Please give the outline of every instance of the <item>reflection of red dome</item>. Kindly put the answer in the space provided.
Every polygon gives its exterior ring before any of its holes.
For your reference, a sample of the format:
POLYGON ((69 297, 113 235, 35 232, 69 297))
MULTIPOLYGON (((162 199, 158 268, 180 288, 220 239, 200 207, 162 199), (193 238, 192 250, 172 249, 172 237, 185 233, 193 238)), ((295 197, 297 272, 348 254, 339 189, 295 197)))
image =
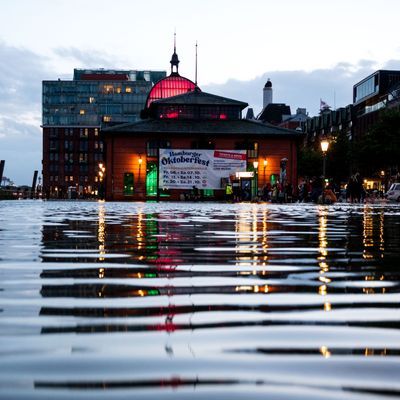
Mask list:
POLYGON ((162 79, 156 83, 150 91, 146 103, 146 108, 148 108, 153 101, 170 97, 186 93, 194 90, 196 87, 195 83, 188 79, 183 77, 176 73, 172 73, 171 75, 167 77, 162 79))

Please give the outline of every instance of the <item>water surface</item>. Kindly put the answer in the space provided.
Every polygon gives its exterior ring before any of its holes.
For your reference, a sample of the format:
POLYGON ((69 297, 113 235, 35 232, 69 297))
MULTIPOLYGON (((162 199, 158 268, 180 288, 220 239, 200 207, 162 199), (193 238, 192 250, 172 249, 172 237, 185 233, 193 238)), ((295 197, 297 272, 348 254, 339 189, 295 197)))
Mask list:
POLYGON ((0 399, 188 399, 376 399, 400 396, 400 205, 370 205, 337 204, 332 206, 245 204, 171 203, 120 203, 0 201, 0 399))

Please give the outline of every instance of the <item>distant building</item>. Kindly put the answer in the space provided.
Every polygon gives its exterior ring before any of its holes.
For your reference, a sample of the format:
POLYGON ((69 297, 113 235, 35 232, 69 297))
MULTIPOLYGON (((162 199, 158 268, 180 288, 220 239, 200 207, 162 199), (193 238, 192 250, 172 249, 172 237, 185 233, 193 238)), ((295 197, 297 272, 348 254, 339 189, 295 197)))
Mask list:
POLYGON ((273 91, 271 79, 268 79, 263 89, 263 108, 257 118, 260 121, 289 129, 295 129, 299 128, 301 129, 307 119, 309 118, 305 108, 297 108, 296 114, 292 115, 290 106, 283 103, 273 103, 273 91))
POLYGON ((354 112, 352 104, 347 106, 339 108, 335 110, 331 110, 328 108, 324 108, 319 115, 307 119, 303 124, 303 130, 305 133, 305 145, 319 150, 321 138, 330 137, 335 138, 339 135, 345 135, 351 140, 353 136, 353 124, 354 112))
POLYGON ((84 69, 75 69, 73 80, 43 81, 42 117, 43 139, 43 189, 46 196, 51 197, 66 197, 70 195, 87 197, 97 194, 99 186, 98 167, 104 158, 103 143, 99 135, 102 125, 137 121, 145 105, 147 97, 154 83, 167 76, 165 71, 112 70, 98 69, 94 70, 84 69))
POLYGON ((275 125, 279 125, 283 120, 285 115, 291 115, 290 106, 282 103, 273 103, 273 95, 272 82, 268 79, 263 89, 263 108, 257 118, 260 121, 269 123, 275 125))
POLYGON ((289 129, 302 130, 305 124, 310 118, 307 113, 306 108, 297 108, 296 113, 297 114, 291 115, 283 115, 282 117, 283 119, 279 126, 282 127, 289 129))
POLYGON ((400 107, 400 71, 392 70, 378 70, 353 86, 354 130, 355 140, 360 139, 378 119, 380 111, 384 108, 400 107))

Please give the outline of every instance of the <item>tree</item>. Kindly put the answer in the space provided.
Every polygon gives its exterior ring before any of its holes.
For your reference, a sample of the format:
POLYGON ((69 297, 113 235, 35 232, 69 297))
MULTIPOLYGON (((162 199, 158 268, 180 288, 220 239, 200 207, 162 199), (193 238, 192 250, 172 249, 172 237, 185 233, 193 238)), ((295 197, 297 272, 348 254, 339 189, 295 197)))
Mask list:
POLYGON ((327 177, 332 178, 334 182, 339 184, 348 180, 349 175, 350 171, 351 153, 350 141, 345 133, 339 133, 335 141, 332 141, 330 145, 329 150, 327 153, 327 177))
POLYGON ((375 174, 380 170, 388 170, 390 167, 398 170, 400 161, 400 110, 389 109, 382 112, 377 123, 372 126, 361 141, 355 152, 356 157, 362 174, 371 176, 375 174))
POLYGON ((299 150, 298 159, 298 172, 299 176, 308 177, 319 176, 322 171, 322 156, 321 152, 319 152, 311 148, 305 147, 299 150))

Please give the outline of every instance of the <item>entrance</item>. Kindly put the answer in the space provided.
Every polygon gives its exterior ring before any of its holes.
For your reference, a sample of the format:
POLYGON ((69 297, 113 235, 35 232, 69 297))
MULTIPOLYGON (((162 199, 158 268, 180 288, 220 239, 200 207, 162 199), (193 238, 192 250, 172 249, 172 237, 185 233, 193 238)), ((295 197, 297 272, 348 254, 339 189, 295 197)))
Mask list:
POLYGON ((252 186, 252 179, 246 178, 241 178, 240 181, 241 196, 241 200, 246 201, 250 201, 252 197, 251 195, 252 191, 251 192, 252 186))

